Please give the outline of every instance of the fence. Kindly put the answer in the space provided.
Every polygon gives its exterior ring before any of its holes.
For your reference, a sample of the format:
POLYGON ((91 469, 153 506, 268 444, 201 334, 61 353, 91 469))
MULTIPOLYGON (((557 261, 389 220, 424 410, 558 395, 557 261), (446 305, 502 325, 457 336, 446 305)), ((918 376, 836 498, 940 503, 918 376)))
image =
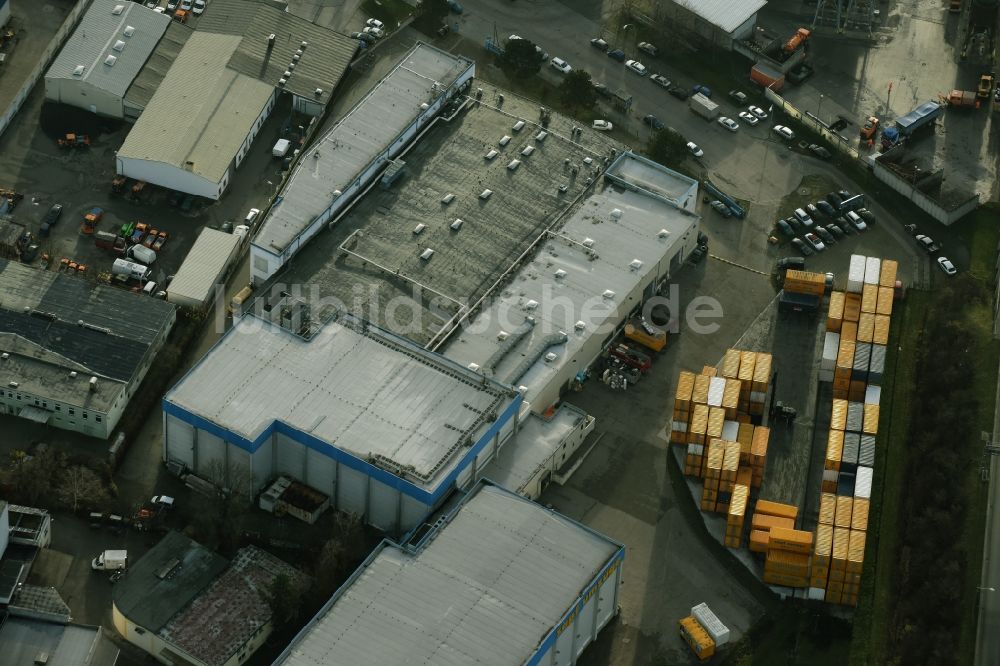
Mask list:
POLYGON ((39 80, 54 58, 67 38, 74 29, 84 11, 89 7, 91 0, 78 0, 47 47, 39 61, 10 104, 0 117, 0 136, 4 133, 11 123, 14 117, 26 100, 39 80))
POLYGON ((837 150, 854 159, 859 159, 861 156, 858 150, 850 146, 846 138, 832 131, 816 117, 808 113, 803 113, 770 88, 765 88, 764 92, 767 99, 786 114, 820 135, 837 150))

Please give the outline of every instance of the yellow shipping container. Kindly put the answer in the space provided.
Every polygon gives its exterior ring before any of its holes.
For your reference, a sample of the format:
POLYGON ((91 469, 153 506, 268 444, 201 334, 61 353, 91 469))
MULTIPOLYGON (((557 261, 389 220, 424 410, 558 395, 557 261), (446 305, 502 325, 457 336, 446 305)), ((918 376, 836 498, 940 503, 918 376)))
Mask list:
POLYGON ((862 289, 861 300, 861 313, 875 313, 876 311, 878 294, 878 288, 876 285, 868 284, 864 284, 862 289))
POLYGON ((825 274, 807 271, 793 270, 787 270, 782 287, 786 292, 808 294, 822 296, 825 291, 826 278, 825 274))
POLYGON ((889 316, 876 314, 873 336, 873 344, 887 345, 889 336, 890 318, 889 316))
POLYGON ((700 374, 712 378, 716 377, 718 372, 717 369, 713 366, 708 365, 704 365, 702 369, 700 374))
POLYGON ((768 353, 758 353, 756 359, 753 377, 752 388, 753 391, 766 392, 771 379, 772 361, 772 355, 768 353))
POLYGON ((708 437, 721 437, 724 425, 725 417, 725 410, 720 407, 710 407, 709 412, 707 432, 706 433, 708 437))
POLYGON ((707 425, 709 412, 709 408, 703 404, 695 404, 692 411, 691 425, 689 432, 696 434, 705 435, 707 431, 707 425))
POLYGON ((701 661, 705 661, 711 658, 715 653, 715 642, 693 616, 683 618, 679 622, 679 630, 682 637, 695 655, 701 661))
POLYGON ((824 464, 824 469, 835 471, 839 471, 841 464, 845 432, 838 430, 830 430, 828 433, 828 440, 824 464))
POLYGON ((624 329, 624 334, 626 338, 635 342, 655 352, 659 352, 666 346, 667 340, 667 333, 661 330, 653 329, 654 333, 649 333, 644 327, 640 320, 636 320, 626 323, 624 329))
POLYGON ((894 290, 889 287, 879 287, 878 292, 876 311, 877 314, 886 315, 891 315, 894 295, 894 290))
POLYGON ((837 496, 836 505, 836 511, 834 525, 838 528, 850 528, 851 524, 851 518, 853 511, 853 497, 837 496))
POLYGON ((831 579, 834 571, 841 571, 841 581, 843 572, 846 568, 846 564, 849 548, 850 530, 846 528, 835 527, 834 530, 831 560, 831 579))
POLYGON ((751 523, 752 530, 764 530, 768 531, 775 527, 782 527, 790 529, 794 529, 794 521, 788 518, 784 518, 780 517, 754 513, 751 523))
POLYGON ((845 430, 848 407, 848 400, 833 400, 831 423, 831 428, 837 430, 845 430))
POLYGON ((880 409, 878 404, 866 404, 864 406, 863 432, 866 434, 877 434, 880 409))
POLYGON ((756 502, 755 512, 765 515, 772 515, 796 520, 798 515, 798 507, 794 505, 786 504, 761 499, 756 502))
POLYGON ((844 321, 841 330, 841 340, 851 340, 853 341, 857 339, 857 333, 858 327, 857 320, 853 321, 844 321))
POLYGON ((818 522, 822 525, 828 525, 833 526, 835 521, 837 496, 832 493, 821 493, 820 497, 819 516, 818 522))
POLYGON ((721 365, 721 375, 726 378, 731 378, 735 379, 739 377, 740 357, 740 352, 735 349, 728 349, 723 358, 721 365))
POLYGON ((838 369, 849 369, 853 368, 853 363, 856 345, 856 341, 852 339, 844 339, 842 336, 841 340, 836 365, 838 369))
POLYGON ((733 488, 729 511, 729 517, 731 521, 738 520, 742 525, 746 512, 747 504, 749 497, 749 485, 737 484, 733 488))
POLYGON ((741 382, 736 379, 726 379, 722 403, 722 406, 725 410, 727 419, 734 419, 738 408, 739 398, 741 386, 741 382))
POLYGON ((694 373, 687 371, 681 371, 678 376, 678 381, 675 396, 675 402, 685 405, 690 402, 693 393, 695 377, 694 373))
POLYGON ((814 545, 814 556, 813 560, 814 564, 824 567, 828 567, 831 561, 833 533, 834 528, 830 525, 821 524, 817 526, 814 545))
POLYGON ((706 469, 705 476, 714 479, 720 479, 725 449, 725 443, 719 439, 711 439, 706 456, 706 469))
POLYGON ((858 324, 857 339, 858 342, 872 342, 874 333, 875 314, 871 313, 863 312, 860 316, 858 324))
POLYGON ((813 548, 813 533, 807 531, 775 527, 771 529, 770 533, 769 550, 774 549, 780 549, 788 552, 810 554, 813 548))
POLYGON ((766 458, 770 432, 769 428, 764 426, 755 426, 751 448, 751 464, 754 466, 763 466, 766 458))
POLYGON ((740 446, 738 442, 726 441, 724 445, 724 450, 722 472, 722 479, 731 482, 735 482, 739 464, 740 450, 740 446))
POLYGON ((870 505, 870 500, 863 498, 854 498, 851 525, 851 530, 862 531, 866 531, 867 529, 870 505))
POLYGON ((756 360, 756 352, 742 351, 741 353, 739 373, 738 378, 742 381, 749 383, 753 381, 753 376, 756 360))
POLYGON ((832 291, 830 295, 829 307, 827 321, 827 331, 840 331, 843 319, 844 306, 845 302, 845 294, 841 291, 832 291))
POLYGON ((863 569, 864 556, 865 552, 866 532, 852 530, 850 533, 847 560, 847 573, 861 573, 863 569))
POLYGON ((879 286, 883 287, 894 288, 897 277, 898 264, 897 261, 888 259, 883 259, 881 263, 881 269, 880 273, 879 286))
POLYGON ((773 529, 769 536, 769 541, 767 554, 765 562, 765 570, 770 569, 774 571, 783 571, 787 573, 793 572, 797 574, 802 570, 808 570, 811 559, 811 555, 808 553, 791 552, 774 546, 775 536, 773 529))
POLYGON ((695 376, 693 392, 692 393, 692 402, 699 404, 707 404, 708 400, 708 395, 711 379, 711 377, 699 374, 695 376))
POLYGON ((762 553, 766 552, 769 539, 769 530, 753 530, 750 532, 749 547, 750 552, 762 553))

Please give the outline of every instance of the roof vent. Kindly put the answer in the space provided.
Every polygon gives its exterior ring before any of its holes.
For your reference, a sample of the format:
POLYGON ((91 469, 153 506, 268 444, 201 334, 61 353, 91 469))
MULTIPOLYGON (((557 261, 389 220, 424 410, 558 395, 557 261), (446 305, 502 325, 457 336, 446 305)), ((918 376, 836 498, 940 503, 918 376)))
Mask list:
POLYGON ((131 37, 133 36, 135 32, 135 28, 134 27, 129 25, 125 27, 123 31, 123 35, 126 37, 131 37))
POLYGON ((425 230, 427 225, 423 223, 419 223, 419 224, 415 226, 412 233, 415 235, 419 235, 420 234, 425 230))
POLYGON ((623 213, 622 213, 621 209, 616 208, 611 211, 610 216, 612 219, 616 220, 620 220, 622 216, 623 213))
POLYGON ((85 71, 85 66, 83 65, 79 65, 74 68, 73 73, 74 76, 78 76, 79 77, 83 75, 85 71))
POLYGON ((455 195, 453 193, 449 193, 442 197, 441 202, 443 204, 449 204, 455 199, 455 195))
POLYGON ((420 105, 420 109, 422 110, 426 110, 430 107, 429 106, 426 102, 422 102, 420 105))
POLYGON ((285 70, 283 74, 283 75, 286 79, 290 77, 292 72, 289 70, 285 70))
POLYGON ((528 300, 525 304, 525 309, 531 311, 535 310, 538 306, 538 302, 534 300, 528 300))
POLYGON ((112 66, 116 63, 117 59, 117 57, 113 55, 109 54, 104 60, 104 64, 108 66, 112 66))
POLYGON ((293 63, 297 63, 300 60, 301 56, 299 53, 297 53, 293 55, 292 59, 293 63))
POLYGON ((500 152, 495 149, 491 149, 488 153, 485 154, 484 159, 489 160, 493 160, 499 153, 500 152))
POLYGON ((308 43, 307 41, 301 41, 300 45, 300 49, 304 50, 307 47, 308 43))
POLYGON ((123 12, 125 7, 121 4, 117 4, 119 5, 115 5, 111 11, 112 15, 121 15, 123 12))
POLYGON ((19 386, 18 382, 14 381, 10 381, 7 385, 11 388, 16 388, 19 386))
POLYGON ((460 230, 464 222, 461 218, 456 218, 450 225, 451 230, 456 231, 460 230))
POLYGON ((535 148, 534 146, 528 145, 530 146, 526 146, 521 152, 521 155, 527 157, 529 156, 534 152, 535 148))
POLYGON ((612 290, 605 290, 602 295, 603 298, 606 299, 610 300, 614 298, 616 293, 612 290))
POLYGON ((585 164, 589 165, 593 163, 593 159, 592 158, 588 156, 583 159, 584 164, 585 164))
POLYGON ((566 270, 561 269, 557 269, 554 274, 557 279, 559 279, 564 278, 567 274, 566 270))
POLYGON ((322 88, 316 88, 314 91, 314 95, 317 97, 322 97, 323 93, 324 92, 322 88))
POLYGON ((121 40, 117 40, 113 46, 112 45, 113 50, 120 52, 124 49, 126 43, 125 42, 121 40))
POLYGON ((334 198, 339 198, 342 194, 341 190, 337 189, 335 189, 332 194, 334 198))
POLYGON ((276 37, 275 33, 270 33, 267 39, 268 43, 268 48, 273 47, 274 43, 275 43, 276 37))
POLYGON ((497 337, 498 341, 502 342, 506 340, 509 336, 509 333, 501 330, 497 335, 497 337))
POLYGON ((1 355, 0 353, 0 359, 5 360, 7 360, 9 357, 9 353, 5 352, 4 351, 1 355))
POLYGON ((661 229, 658 233, 658 237, 661 238, 666 238, 670 236, 671 232, 668 230, 664 228, 665 229, 661 229))
POLYGON ((295 67, 295 62, 291 62, 290 64, 289 62, 288 69, 290 71, 294 71, 295 67))
POLYGON ((491 189, 484 189, 479 196, 480 199, 485 200, 489 199, 492 196, 493 192, 491 189))
POLYGON ((70 378, 76 378, 78 374, 76 371, 71 371, 69 374, 70 378))
POLYGON ((284 86, 287 82, 287 79, 285 78, 280 78, 278 81, 278 85, 280 86, 284 86))
POLYGON ((588 248, 592 248, 594 245, 595 241, 591 238, 587 237, 582 241, 582 245, 588 248))
POLYGON ((550 353, 545 354, 544 359, 545 357, 545 361, 550 363, 555 361, 558 357, 557 353, 552 352, 548 352, 550 353))
POLYGON ((635 271, 639 270, 643 266, 643 262, 642 261, 638 259, 634 259, 630 264, 630 268, 635 271))
POLYGON ((574 328, 578 331, 582 331, 586 328, 586 324, 583 320, 579 320, 575 323, 574 328))
POLYGON ((98 380, 96 376, 92 376, 90 379, 89 384, 89 390, 94 393, 97 389, 98 380))
POLYGON ((520 160, 514 159, 516 160, 512 160, 507 166, 507 169, 511 171, 515 171, 520 166, 521 162, 520 160))
POLYGON ((544 130, 541 130, 535 137, 536 141, 537 141, 541 142, 545 140, 548 134, 548 132, 544 130))
POLYGON ((420 257, 422 260, 427 261, 433 256, 434 250, 430 248, 426 248, 421 254, 420 257))
POLYGON ((479 364, 473 362, 468 365, 468 369, 474 372, 478 372, 480 368, 479 364))

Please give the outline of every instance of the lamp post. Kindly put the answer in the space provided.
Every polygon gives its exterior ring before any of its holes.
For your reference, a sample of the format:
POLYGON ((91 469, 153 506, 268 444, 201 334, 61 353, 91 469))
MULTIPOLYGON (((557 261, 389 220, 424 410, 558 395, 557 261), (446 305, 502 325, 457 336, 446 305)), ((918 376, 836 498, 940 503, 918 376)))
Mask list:
POLYGON ((821 112, 824 95, 821 93, 819 96, 819 106, 817 114, 817 116, 820 120, 820 122, 822 122, 821 117, 821 112))

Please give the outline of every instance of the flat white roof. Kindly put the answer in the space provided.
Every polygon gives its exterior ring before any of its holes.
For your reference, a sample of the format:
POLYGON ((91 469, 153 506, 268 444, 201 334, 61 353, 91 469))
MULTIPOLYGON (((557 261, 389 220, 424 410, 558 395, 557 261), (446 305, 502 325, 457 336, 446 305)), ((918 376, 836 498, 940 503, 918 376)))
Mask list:
POLYGON ((242 42, 242 36, 195 32, 189 38, 142 114, 130 131, 117 155, 121 158, 158 162, 189 171, 213 183, 221 181, 257 119, 274 93, 274 86, 228 68, 227 63, 242 42))
POLYGON ((505 666, 523 665, 593 580, 621 549, 620 545, 526 499, 491 485, 480 485, 447 523, 416 554, 387 544, 294 640, 275 663, 290 666, 354 666, 410 663, 463 666, 470 664, 505 666))
POLYGON ((417 346, 345 315, 327 322, 309 341, 262 319, 247 314, 234 326, 164 398, 167 402, 252 441, 276 420, 367 461, 374 456, 411 471, 406 476, 420 486, 433 487, 444 472, 452 470, 470 437, 475 441, 492 423, 489 416, 500 413, 513 399, 512 392, 417 346))
MULTIPOLYGON (((530 261, 524 264, 487 308, 450 340, 443 353, 464 366, 474 363, 488 376, 506 384, 528 387, 524 400, 531 403, 594 334, 605 338, 612 330, 607 326, 618 323, 637 303, 625 301, 631 292, 670 254, 689 232, 693 233, 699 218, 662 200, 631 189, 621 192, 609 187, 587 198, 565 223, 549 237, 530 261), (556 358, 539 358, 525 370, 526 357, 549 336, 565 333, 568 341, 547 348, 556 358), (507 342, 503 339, 526 329, 530 318, 535 323, 501 359, 494 355, 507 342), (614 210, 621 213, 616 220, 614 210)), ((662 275, 667 267, 659 268, 662 275)))
POLYGON ((221 274, 225 269, 240 241, 240 237, 232 234, 204 227, 167 289, 169 301, 177 298, 187 301, 195 301, 203 303, 207 301, 221 274))
POLYGON ((728 33, 733 32, 767 4, 767 0, 671 0, 676 4, 685 8, 694 13, 728 33))
POLYGON ((420 106, 439 96, 433 89, 436 83, 440 93, 450 87, 465 71, 474 66, 473 62, 419 42, 385 78, 381 81, 323 137, 309 147, 294 170, 281 194, 282 200, 270 210, 252 244, 272 253, 280 254, 296 236, 309 227, 316 218, 333 204, 336 191, 345 191, 365 170, 369 165, 387 150, 399 134, 412 124, 423 111, 420 106))

